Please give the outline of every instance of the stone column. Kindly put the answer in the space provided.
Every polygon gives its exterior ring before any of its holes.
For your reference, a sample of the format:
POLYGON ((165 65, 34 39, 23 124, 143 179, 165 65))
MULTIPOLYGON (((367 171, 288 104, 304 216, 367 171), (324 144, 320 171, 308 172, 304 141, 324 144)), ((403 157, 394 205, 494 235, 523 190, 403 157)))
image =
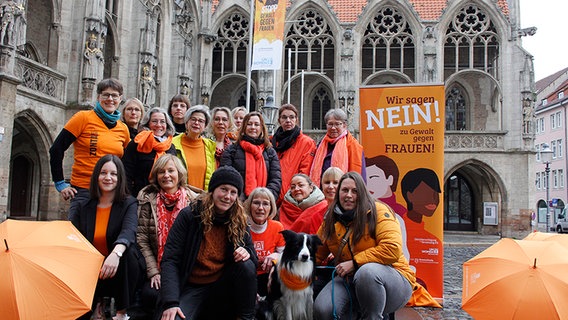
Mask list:
MULTIPOLYGON (((12 135, 13 137, 15 107, 17 90, 17 85, 21 82, 11 74, 0 72, 0 114, 2 115, 0 118, 0 216, 9 215, 8 204, 10 173, 10 166, 12 143, 12 135)), ((2 52, 2 58, 4 58, 4 52, 2 52)))

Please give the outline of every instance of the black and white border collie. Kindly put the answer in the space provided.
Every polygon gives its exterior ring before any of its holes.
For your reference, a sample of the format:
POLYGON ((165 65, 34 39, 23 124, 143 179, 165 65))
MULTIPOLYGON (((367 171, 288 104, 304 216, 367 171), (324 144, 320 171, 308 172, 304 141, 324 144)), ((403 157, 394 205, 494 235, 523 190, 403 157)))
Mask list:
POLYGON ((315 256, 318 246, 323 244, 317 235, 310 235, 303 233, 297 233, 285 229, 282 233, 286 243, 281 258, 276 267, 272 270, 269 283, 269 292, 266 300, 261 303, 265 304, 257 314, 257 318, 284 320, 309 320, 313 319, 313 289, 312 284, 315 273, 315 256))

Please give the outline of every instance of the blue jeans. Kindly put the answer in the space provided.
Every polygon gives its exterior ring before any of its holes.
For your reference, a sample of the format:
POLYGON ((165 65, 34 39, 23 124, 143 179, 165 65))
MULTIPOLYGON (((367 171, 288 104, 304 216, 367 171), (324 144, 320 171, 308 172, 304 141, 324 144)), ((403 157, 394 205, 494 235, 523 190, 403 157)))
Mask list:
POLYGON ((333 319, 333 305, 337 314, 342 319, 348 319, 352 311, 354 318, 356 312, 360 312, 360 319, 375 319, 382 320, 385 315, 393 312, 405 306, 412 294, 412 288, 408 280, 392 266, 375 263, 368 263, 361 266, 355 273, 352 280, 335 276, 322 290, 317 297, 314 304, 314 319, 320 320, 333 319), (332 294, 332 283, 333 285, 333 297, 332 294))

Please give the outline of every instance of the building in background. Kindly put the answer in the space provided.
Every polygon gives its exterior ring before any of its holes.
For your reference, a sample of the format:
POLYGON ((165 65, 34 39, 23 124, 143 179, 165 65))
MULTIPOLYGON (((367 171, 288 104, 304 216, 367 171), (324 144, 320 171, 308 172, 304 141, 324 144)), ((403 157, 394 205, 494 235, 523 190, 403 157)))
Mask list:
POLYGON ((535 146, 536 154, 535 177, 536 195, 534 224, 538 230, 545 231, 548 218, 549 230, 556 230, 558 217, 568 202, 568 197, 566 185, 566 174, 568 166, 566 154, 566 142, 568 138, 568 132, 566 128, 566 110, 568 106, 568 67, 536 82, 536 92, 537 96, 535 114, 535 146), (551 152, 548 157, 542 152, 547 146, 551 152), (546 212, 550 212, 549 217, 546 212))
MULTIPOLYGON (((522 37, 533 33, 534 29, 521 27, 519 0, 407 0, 399 1, 329 0, 289 1, 286 17, 282 70, 252 72, 251 96, 247 97, 247 52, 249 48, 250 0, 85 0, 18 0, 1 2, 4 9, 14 11, 13 20, 2 29, 0 52, 0 133, 0 211, 10 216, 37 219, 58 219, 66 217, 67 204, 60 199, 50 178, 48 150, 55 136, 74 112, 91 107, 96 82, 105 77, 116 77, 125 84, 125 98, 137 97, 148 106, 164 106, 176 92, 188 95, 192 104, 236 107, 250 101, 252 110, 261 106, 268 96, 274 96, 277 104, 289 101, 303 110, 303 129, 317 139, 323 135, 323 115, 331 108, 342 108, 349 114, 349 129, 358 134, 358 88, 362 85, 418 83, 446 83, 445 186, 445 229, 477 231, 481 233, 520 236, 530 231, 530 217, 534 207, 534 86, 532 56, 522 48, 522 37)), ((64 168, 69 171, 72 157, 68 156, 64 168)))

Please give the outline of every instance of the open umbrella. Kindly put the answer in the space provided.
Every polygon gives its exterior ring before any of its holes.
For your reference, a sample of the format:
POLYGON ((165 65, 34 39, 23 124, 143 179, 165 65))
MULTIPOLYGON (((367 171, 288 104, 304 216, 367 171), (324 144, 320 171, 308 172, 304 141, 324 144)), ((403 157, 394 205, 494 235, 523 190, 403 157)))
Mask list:
POLYGON ((0 268, 1 272, 0 283, 0 317, 7 320, 30 319, 75 319, 90 310, 100 268, 104 258, 69 221, 59 221, 45 222, 6 220, 0 224, 0 268))
POLYGON ((568 319, 568 305, 566 298, 568 294, 568 249, 553 241, 537 241, 502 239, 493 245, 463 264, 463 277, 462 308, 476 319, 513 319, 517 320, 526 319, 568 319))
POLYGON ((554 241, 562 245, 566 248, 568 249, 568 234, 547 233, 541 232, 532 232, 522 240, 543 241, 554 241))

